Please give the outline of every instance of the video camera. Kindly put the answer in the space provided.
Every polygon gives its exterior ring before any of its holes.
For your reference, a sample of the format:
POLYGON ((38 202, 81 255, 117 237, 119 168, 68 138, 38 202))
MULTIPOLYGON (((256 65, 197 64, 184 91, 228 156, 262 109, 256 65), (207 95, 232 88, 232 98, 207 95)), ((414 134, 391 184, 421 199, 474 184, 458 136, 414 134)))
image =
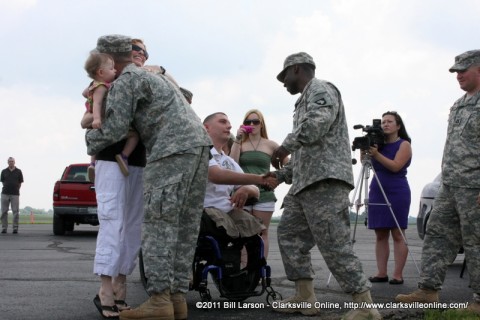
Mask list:
POLYGON ((372 119, 372 126, 366 125, 367 126, 359 125, 354 125, 353 129, 361 129, 367 134, 361 137, 357 137, 353 140, 352 147, 352 151, 355 151, 357 149, 364 150, 368 150, 371 146, 378 145, 380 148, 384 143, 384 135, 383 130, 381 126, 381 119, 372 119))

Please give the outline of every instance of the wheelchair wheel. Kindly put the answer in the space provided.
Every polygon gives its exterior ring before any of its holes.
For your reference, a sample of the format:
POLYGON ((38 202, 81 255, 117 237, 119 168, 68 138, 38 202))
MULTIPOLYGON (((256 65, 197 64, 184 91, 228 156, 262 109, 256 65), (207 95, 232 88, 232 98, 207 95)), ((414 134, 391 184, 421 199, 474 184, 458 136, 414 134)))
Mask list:
POLYGON ((140 249, 138 257, 139 263, 140 279, 143 286, 147 293, 148 295, 147 286, 147 280, 148 280, 145 274, 145 270, 144 267, 142 250, 140 249))
POLYGON ((220 280, 216 277, 213 277, 213 281, 218 290, 230 301, 240 302, 245 300, 253 294, 260 280, 260 274, 256 272, 249 272, 245 269, 243 272, 239 272, 238 275, 224 275, 224 278, 220 280))
POLYGON ((201 301, 204 302, 211 302, 212 300, 212 298, 209 290, 208 289, 204 290, 206 291, 200 292, 201 301))
POLYGON ((270 305, 275 301, 279 301, 283 299, 281 294, 280 293, 275 291, 272 287, 267 287, 266 289, 267 293, 266 300, 268 305, 270 305))

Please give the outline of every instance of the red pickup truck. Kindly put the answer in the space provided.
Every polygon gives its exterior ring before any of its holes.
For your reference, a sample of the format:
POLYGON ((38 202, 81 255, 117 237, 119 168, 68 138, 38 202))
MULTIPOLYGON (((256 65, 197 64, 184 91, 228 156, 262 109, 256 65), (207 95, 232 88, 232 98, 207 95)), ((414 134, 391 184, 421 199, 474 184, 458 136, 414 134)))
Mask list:
POLYGON ((88 180, 87 169, 89 165, 87 162, 82 164, 72 164, 66 167, 60 179, 55 182, 53 193, 53 209, 54 213, 53 222, 53 231, 55 235, 64 235, 66 231, 74 231, 74 224, 90 224, 95 226, 99 224, 97 214, 97 207, 95 189, 94 184, 88 180))

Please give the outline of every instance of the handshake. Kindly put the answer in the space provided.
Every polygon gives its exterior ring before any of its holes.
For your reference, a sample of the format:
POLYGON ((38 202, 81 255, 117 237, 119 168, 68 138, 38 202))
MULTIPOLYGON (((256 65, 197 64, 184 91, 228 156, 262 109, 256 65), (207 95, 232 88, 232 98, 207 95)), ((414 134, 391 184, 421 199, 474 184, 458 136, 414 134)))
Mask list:
MULTIPOLYGON (((281 146, 275 149, 271 157, 271 163, 274 168, 279 169, 283 167, 285 161, 288 161, 288 156, 290 153, 288 150, 281 146)), ((273 172, 269 172, 262 176, 262 186, 269 190, 274 190, 280 183, 277 178, 276 174, 273 172)))
POLYGON ((273 190, 281 183, 279 183, 275 173, 273 172, 269 172, 262 176, 262 185, 265 189, 269 190, 273 190))

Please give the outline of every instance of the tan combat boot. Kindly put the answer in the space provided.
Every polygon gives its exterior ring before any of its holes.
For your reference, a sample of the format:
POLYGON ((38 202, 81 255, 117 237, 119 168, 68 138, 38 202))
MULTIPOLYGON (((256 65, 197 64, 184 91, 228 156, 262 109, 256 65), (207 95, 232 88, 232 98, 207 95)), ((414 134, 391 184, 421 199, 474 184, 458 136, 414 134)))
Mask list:
POLYGON ((298 312, 304 315, 310 316, 318 314, 319 310, 314 306, 317 301, 313 287, 313 279, 300 279, 296 281, 295 280, 296 292, 294 296, 281 301, 277 302, 273 309, 275 311, 283 313, 293 313, 298 312))
POLYGON ((130 310, 125 310, 120 313, 120 320, 174 320, 174 313, 173 304, 170 300, 170 293, 168 289, 160 293, 152 294, 150 298, 145 302, 137 308, 130 310))
POLYGON ((342 318, 342 320, 380 320, 383 318, 376 308, 371 307, 367 308, 365 304, 362 309, 362 304, 365 303, 370 305, 374 303, 373 302, 369 290, 359 293, 353 294, 353 300, 359 307, 348 312, 342 318))
POLYGON ((426 289, 424 289, 420 288, 409 294, 400 294, 396 296, 395 300, 398 302, 410 303, 415 302, 430 303, 435 302, 439 302, 438 290, 426 289))
POLYGON ((187 319, 188 311, 186 300, 185 298, 185 294, 180 292, 178 292, 171 295, 171 301, 173 304, 174 312, 174 316, 175 320, 182 320, 187 319))

